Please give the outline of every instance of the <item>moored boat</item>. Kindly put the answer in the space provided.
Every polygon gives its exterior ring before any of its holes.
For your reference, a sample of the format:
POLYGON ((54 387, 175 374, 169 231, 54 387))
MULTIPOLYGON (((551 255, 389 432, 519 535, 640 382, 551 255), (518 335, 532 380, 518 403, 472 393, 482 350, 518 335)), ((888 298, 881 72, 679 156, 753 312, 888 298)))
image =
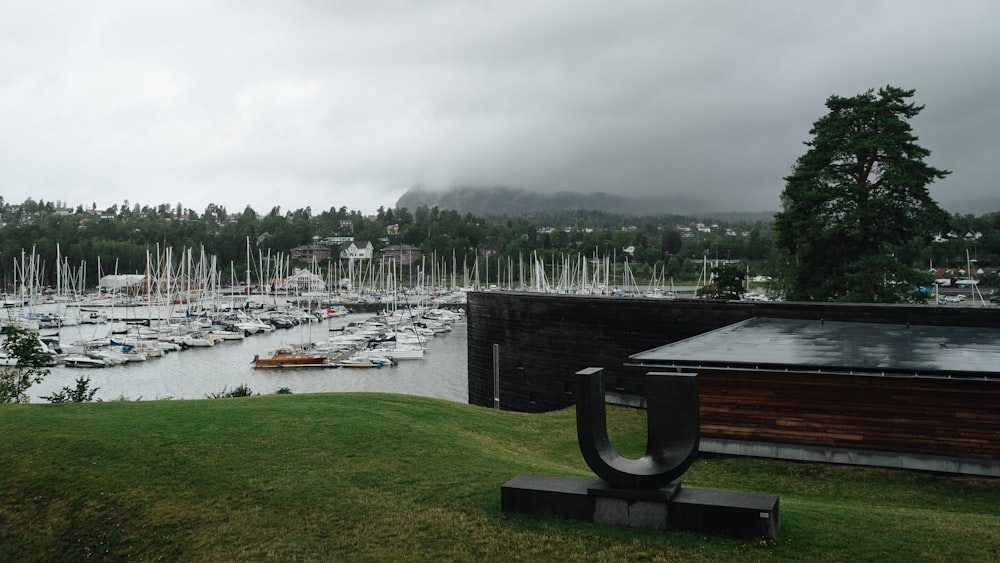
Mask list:
POLYGON ((377 353, 394 360, 424 359, 425 355, 425 348, 419 345, 395 343, 380 343, 370 348, 370 352, 377 353))
POLYGON ((361 352, 353 356, 341 360, 337 363, 340 367, 351 368, 381 368, 387 366, 393 366, 398 365, 393 359, 383 355, 376 355, 366 352, 361 352))
POLYGON ((66 356, 63 360, 64 365, 68 367, 83 368, 103 368, 107 366, 107 363, 102 359, 96 358, 83 354, 71 354, 66 356))
POLYGON ((235 327, 232 326, 228 327, 220 328, 210 331, 211 337, 222 341, 241 341, 245 339, 246 333, 235 327))
POLYGON ((253 362, 255 368, 305 368, 328 367, 336 367, 337 364, 330 361, 326 353, 294 348, 290 346, 283 346, 264 355, 255 355, 253 362))
POLYGON ((350 358, 345 358, 336 363, 337 365, 343 368, 371 368, 382 367, 378 365, 370 359, 366 357, 352 357, 350 358))

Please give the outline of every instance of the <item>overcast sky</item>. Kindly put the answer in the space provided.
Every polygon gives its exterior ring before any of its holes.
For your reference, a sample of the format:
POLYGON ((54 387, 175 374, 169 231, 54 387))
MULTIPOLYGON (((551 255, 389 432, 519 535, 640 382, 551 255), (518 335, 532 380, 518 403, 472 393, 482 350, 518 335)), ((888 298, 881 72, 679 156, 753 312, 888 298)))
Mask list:
POLYGON ((315 212, 342 206, 366 212, 393 205, 413 185, 437 190, 457 185, 507 186, 532 190, 696 195, 716 210, 778 210, 783 181, 830 94, 850 96, 888 84, 917 91, 914 101, 927 107, 912 123, 922 145, 933 152, 927 162, 955 173, 931 186, 931 195, 946 208, 981 213, 1000 210, 1000 1, 979 1, 635 1, 547 0, 251 1, 173 0, 160 2, 35 0, 5 3, 0 15, 0 195, 15 204, 29 197, 78 205, 181 203, 200 212, 211 202, 233 211, 311 208, 315 212), (970 206, 989 197, 997 207, 970 206))

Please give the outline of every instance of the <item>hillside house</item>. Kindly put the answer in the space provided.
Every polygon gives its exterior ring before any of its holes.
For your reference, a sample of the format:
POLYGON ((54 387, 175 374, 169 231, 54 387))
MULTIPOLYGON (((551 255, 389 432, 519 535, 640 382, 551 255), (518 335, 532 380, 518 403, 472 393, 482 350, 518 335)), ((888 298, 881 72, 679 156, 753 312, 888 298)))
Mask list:
POLYGON ((331 248, 316 244, 306 244, 291 249, 291 257, 302 262, 323 261, 331 257, 331 248))
POLYGON ((479 256, 487 258, 497 252, 497 245, 494 243, 488 243, 481 246, 478 251, 479 256))
POLYGON ((422 256, 422 250, 415 246, 403 244, 404 245, 394 245, 386 247, 380 252, 385 260, 393 260, 399 264, 409 264, 420 261, 422 256))
POLYGON ((353 242, 356 238, 353 236, 331 236, 323 238, 319 242, 319 244, 323 244, 332 248, 341 246, 345 243, 353 242))
POLYGON ((370 241, 353 241, 342 244, 340 248, 340 258, 353 260, 360 259, 372 259, 374 252, 374 247, 370 241))

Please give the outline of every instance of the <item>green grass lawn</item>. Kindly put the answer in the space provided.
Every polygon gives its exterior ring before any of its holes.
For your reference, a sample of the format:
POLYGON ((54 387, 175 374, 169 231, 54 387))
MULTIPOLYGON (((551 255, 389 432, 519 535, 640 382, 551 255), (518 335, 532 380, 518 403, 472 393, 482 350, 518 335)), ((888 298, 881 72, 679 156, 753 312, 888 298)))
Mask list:
MULTIPOLYGON (((540 415, 503 412, 425 398, 380 394, 321 394, 208 400, 0 406, 0 561, 118 559, 208 561, 253 560, 607 560, 1000 561, 1000 480, 944 476, 912 472, 720 457, 702 458, 684 476, 685 485, 780 494, 782 527, 775 542, 752 542, 686 533, 628 529, 500 513, 500 485, 521 472, 594 478, 577 449, 573 409, 540 415)), ((639 456, 646 440, 644 412, 609 408, 609 427, 619 452, 639 456)))

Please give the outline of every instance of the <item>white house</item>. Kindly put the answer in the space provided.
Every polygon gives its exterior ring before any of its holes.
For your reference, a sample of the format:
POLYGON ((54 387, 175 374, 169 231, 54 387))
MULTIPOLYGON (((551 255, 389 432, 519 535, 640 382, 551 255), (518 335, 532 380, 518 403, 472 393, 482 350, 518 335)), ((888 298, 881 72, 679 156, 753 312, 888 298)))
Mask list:
POLYGON ((341 246, 345 243, 353 242, 356 238, 353 236, 329 236, 319 241, 319 243, 333 247, 335 246, 337 247, 341 246))
POLYGON ((372 259, 374 251, 374 247, 370 241, 351 241, 341 245, 340 255, 341 259, 372 259))

